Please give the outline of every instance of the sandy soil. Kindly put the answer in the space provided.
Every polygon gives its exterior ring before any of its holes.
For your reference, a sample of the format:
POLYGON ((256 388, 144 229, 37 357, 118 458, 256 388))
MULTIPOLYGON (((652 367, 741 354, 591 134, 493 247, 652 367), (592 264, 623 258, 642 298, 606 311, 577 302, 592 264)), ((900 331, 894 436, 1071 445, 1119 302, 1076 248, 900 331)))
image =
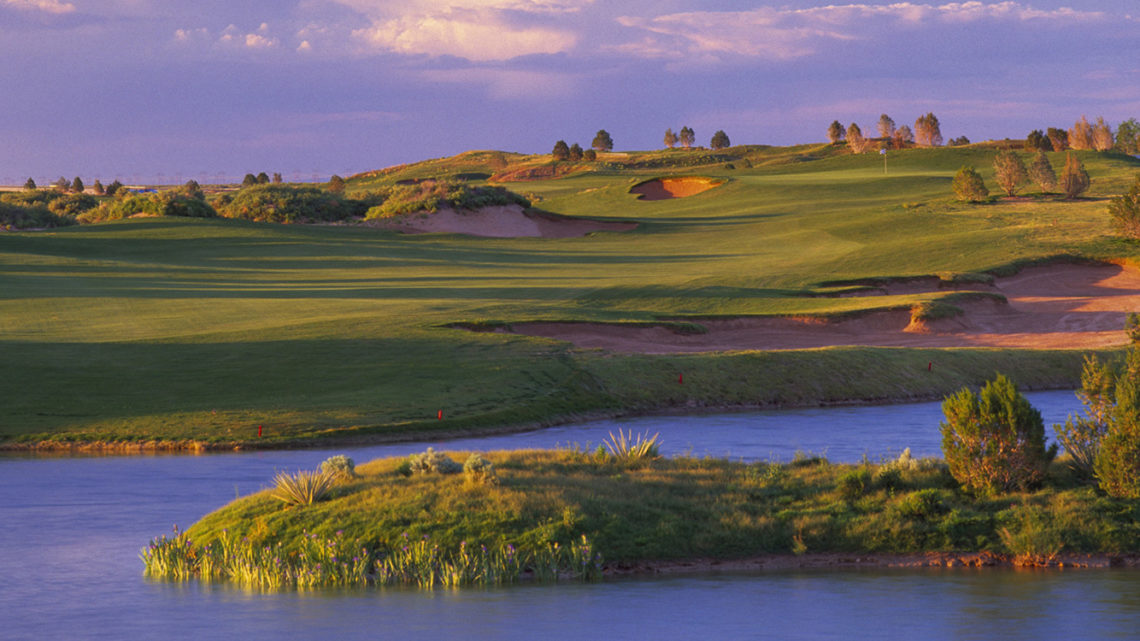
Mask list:
POLYGON ((470 210, 442 209, 434 213, 409 214, 387 221, 377 222, 377 226, 407 233, 423 233, 438 232, 497 238, 520 237, 562 238, 579 237, 595 231, 628 231, 637 227, 636 223, 607 222, 527 212, 520 205, 509 205, 470 210))
POLYGON ((680 177, 649 180, 635 185, 630 189, 630 193, 637 194, 640 200, 655 201, 692 196, 717 187, 720 183, 706 178, 694 177, 680 177))
MULTIPOLYGON (((1055 349, 1093 349, 1128 343, 1123 327, 1127 313, 1140 310, 1140 270, 1130 266, 1057 264, 1028 268, 1014 276, 996 279, 993 287, 973 285, 965 287, 972 290, 982 289, 1005 295, 1009 304, 983 299, 955 305, 966 310, 963 316, 917 325, 911 324, 909 310, 877 311, 847 320, 828 321, 817 318, 751 318, 699 320, 710 331, 702 335, 680 335, 664 327, 635 327, 582 323, 519 323, 512 326, 513 332, 570 341, 578 346, 630 353, 661 353, 795 349, 843 345, 919 347, 998 347, 1055 349)), ((947 291, 931 280, 932 289, 922 290, 916 281, 882 288, 884 294, 923 291, 947 291)))

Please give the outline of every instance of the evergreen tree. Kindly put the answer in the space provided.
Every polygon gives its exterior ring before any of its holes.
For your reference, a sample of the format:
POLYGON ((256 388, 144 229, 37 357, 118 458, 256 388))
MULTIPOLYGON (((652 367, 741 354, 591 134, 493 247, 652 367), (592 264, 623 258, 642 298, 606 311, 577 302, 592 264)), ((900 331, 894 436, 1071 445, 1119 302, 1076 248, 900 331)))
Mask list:
POLYGON ((1108 207, 1108 211, 1113 221, 1114 227, 1120 234, 1132 238, 1140 238, 1140 175, 1128 192, 1111 200, 1108 207))
POLYGON ((1130 154, 1135 154, 1140 153, 1140 123, 1135 118, 1131 118, 1119 124, 1117 129, 1116 138, 1116 148, 1123 153, 1130 154))
POLYGON ((114 196, 123 188, 123 184, 117 179, 115 179, 106 187, 105 192, 107 196, 114 196))
POLYGON ((1019 154, 1011 150, 1007 150, 998 153, 995 157, 993 164, 995 175, 995 180, 1001 188, 1010 197, 1015 196, 1018 190, 1029 178, 1025 165, 1019 154))
POLYGON ((718 150, 731 146, 729 138, 723 130, 717 130, 712 137, 710 144, 711 149, 718 150))
POLYGON ((955 479, 969 490, 985 493, 1025 490, 1041 482, 1048 464, 1056 454, 1056 446, 1047 449, 1042 415, 1019 392, 1008 378, 1000 374, 975 394, 967 388, 948 398, 942 404, 945 420, 941 425, 943 455, 955 479))
POLYGON ((36 190, 37 186, 33 178, 29 177, 24 185, 24 189, 29 190, 36 190))
POLYGON ((278 172, 274 172, 272 176, 271 182, 274 184, 283 184, 282 174, 278 172))
POLYGON ((96 195, 104 195, 105 191, 104 187, 98 178, 93 182, 93 193, 96 195))
POLYGON ((80 177, 76 176, 71 183, 70 190, 75 193, 81 194, 85 191, 85 186, 83 182, 80 177))
POLYGON ((1025 151, 1030 152, 1039 151, 1052 151, 1052 145, 1049 139, 1042 130, 1033 130, 1027 137, 1024 147, 1025 151))
POLYGON ((695 134, 693 130, 687 126, 684 126, 681 130, 679 136, 680 142, 685 149, 690 149, 695 141, 695 134))
POLYGON ((972 166, 964 166, 958 171, 953 180, 952 187, 955 194, 958 199, 966 202, 979 202, 985 200, 989 194, 988 190, 985 186, 982 178, 972 166))
POLYGON ((257 184, 270 184, 270 178, 267 173, 263 171, 256 176, 256 180, 257 184))
POLYGON ((558 140, 555 144, 552 150, 552 156, 555 161, 564 161, 568 159, 570 154, 569 146, 567 144, 564 140, 558 140))
POLYGON ((328 192, 336 194, 342 194, 345 192, 346 186, 344 179, 338 175, 333 174, 328 183, 328 192))
POLYGON ((54 186, 61 191, 65 191, 69 190, 71 183, 65 177, 61 176, 55 181, 54 186))
POLYGON ((1046 134, 1050 141, 1052 150, 1058 152, 1065 151, 1069 148, 1068 137, 1068 133, 1063 129, 1051 127, 1047 129, 1046 134))
POLYGON ((1113 497, 1132 499, 1140 498, 1140 350, 1133 348, 1129 353, 1125 367, 1115 380, 1114 405, 1111 409, 1108 424, 1095 456, 1094 469, 1100 488, 1113 497))
POLYGON ((184 184, 181 191, 186 196, 200 200, 205 200, 205 195, 199 183, 195 180, 191 179, 184 184))
POLYGON ((1043 193, 1049 193, 1056 188, 1057 180, 1056 174, 1047 156, 1044 151, 1038 150, 1031 165, 1028 170, 1028 174, 1031 180, 1036 183, 1043 193))
POLYGON ((242 187, 246 187, 253 186, 258 184, 257 177, 251 173, 247 173, 244 177, 242 183, 242 187))
POLYGON ((1088 189, 1091 181, 1081 162, 1075 155, 1070 153, 1066 158, 1066 162, 1059 181, 1062 191, 1068 199, 1073 199, 1088 189))
POLYGON ((597 154, 595 150, 591 149, 586 149, 583 153, 583 159, 587 161, 592 162, 597 159, 597 154))
POLYGON ((675 147, 678 142, 678 137, 674 133, 671 128, 667 128, 664 137, 664 143, 667 148, 671 149, 675 147))
POLYGON ((591 144, 591 147, 599 152, 604 151, 611 151, 614 145, 613 141, 609 133, 605 130, 601 129, 596 134, 591 144))
POLYGON ((845 134, 845 130, 842 124, 836 120, 829 125, 827 132, 828 139, 831 144, 835 144, 843 140, 845 134))
POLYGON ((568 150, 569 160, 574 161, 578 161, 582 160, 583 156, 583 151, 578 143, 573 143, 568 150))

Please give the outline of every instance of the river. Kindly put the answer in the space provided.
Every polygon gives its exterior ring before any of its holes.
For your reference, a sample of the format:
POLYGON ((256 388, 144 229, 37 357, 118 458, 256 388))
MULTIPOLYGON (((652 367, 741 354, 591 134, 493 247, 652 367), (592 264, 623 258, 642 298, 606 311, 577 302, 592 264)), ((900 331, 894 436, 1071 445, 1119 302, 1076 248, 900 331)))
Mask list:
MULTIPOLYGON (((276 470, 311 469, 332 453, 346 453, 361 462, 380 456, 408 454, 431 444, 438 448, 483 450, 597 444, 618 427, 661 434, 663 453, 788 460, 797 450, 825 455, 834 462, 882 459, 910 447, 916 456, 938 454, 938 403, 602 421, 527 433, 442 443, 421 443, 321 451, 278 451, 207 455, 54 458, 0 457, 0 639, 274 639, 366 639, 407 637, 426 633, 465 639, 619 639, 884 638, 949 639, 1135 638, 1140 626, 1140 572, 1120 570, 1040 571, 987 570, 795 571, 611 580, 598 584, 531 585, 458 591, 378 590, 261 594, 220 586, 151 582, 142 578, 138 549, 176 523, 184 527, 236 496, 267 486, 276 470)), ((1080 409, 1071 391, 1027 394, 1051 424, 1080 409)))

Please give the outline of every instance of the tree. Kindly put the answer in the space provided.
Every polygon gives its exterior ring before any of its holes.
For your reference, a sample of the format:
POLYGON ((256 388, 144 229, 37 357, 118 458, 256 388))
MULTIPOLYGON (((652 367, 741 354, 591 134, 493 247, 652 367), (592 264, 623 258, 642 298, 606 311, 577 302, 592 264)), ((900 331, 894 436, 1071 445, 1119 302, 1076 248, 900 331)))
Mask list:
POLYGON ((1001 188, 1010 197, 1015 196, 1018 190, 1029 178, 1025 165, 1019 154, 1011 150, 1006 150, 998 153, 995 157, 993 164, 995 175, 995 180, 1001 188))
POLYGON ((1056 188, 1057 179, 1056 174, 1046 154, 1042 151, 1038 150, 1031 165, 1028 170, 1028 174, 1031 180, 1036 183, 1043 193, 1049 193, 1056 188))
POLYGON ((266 172, 262 171, 256 176, 256 180, 257 184, 270 184, 270 178, 266 172))
POLYGON ((257 184, 257 177, 251 173, 247 173, 244 177, 242 183, 242 187, 246 187, 253 186, 257 184))
POLYGON ((829 125, 827 132, 828 139, 831 144, 835 144, 843 140, 845 134, 845 130, 842 124, 836 120, 829 125))
POLYGON ((1085 407, 1085 416, 1069 417, 1063 425, 1054 425, 1054 431, 1058 441, 1070 455, 1073 466, 1091 476, 1094 472, 1095 459, 1102 440, 1107 431, 1114 405, 1113 398, 1117 374, 1115 370, 1106 363, 1101 362, 1096 356, 1086 356, 1081 377, 1081 388, 1075 393, 1085 407))
POLYGON ((600 152, 603 151, 611 151, 614 145, 613 141, 609 133, 605 130, 601 129, 596 134, 591 144, 592 148, 600 152))
POLYGON ((1088 189, 1090 185, 1090 179, 1081 162, 1074 154, 1068 153, 1066 159, 1065 165, 1060 178, 1060 187, 1068 199, 1073 199, 1088 189))
POLYGON ((678 137, 674 133, 671 128, 667 128, 664 137, 664 143, 667 148, 671 149, 675 147, 678 141, 678 137))
POLYGON ((687 126, 683 126, 679 135, 680 142, 685 149, 689 149, 695 141, 695 134, 693 130, 687 126))
POLYGON ((37 186, 33 178, 29 177, 24 185, 24 189, 29 190, 36 190, 37 186))
POLYGON ((1129 353, 1123 370, 1118 372, 1115 380, 1114 403, 1108 415, 1109 419, 1095 457, 1093 468, 1101 489, 1111 496, 1130 499, 1140 498, 1140 350, 1133 348, 1129 353))
POLYGON ((1108 211, 1113 221, 1114 228, 1123 235, 1131 238, 1140 239, 1140 175, 1138 175, 1135 182, 1127 193, 1111 200, 1108 206, 1108 211))
POLYGON ((969 490, 985 493, 1025 490, 1041 482, 1047 465, 1056 454, 1056 446, 1046 449, 1044 426, 1041 415, 1018 391, 1012 382, 999 373, 994 380, 986 383, 977 395, 965 387, 942 403, 945 420, 941 425, 943 455, 953 477, 969 490))
POLYGON ((853 122, 848 128, 846 132, 846 140, 849 147, 853 153, 860 154, 864 152, 866 147, 866 142, 858 125, 853 122))
POLYGON ((1063 129, 1051 127, 1047 129, 1046 134, 1050 141, 1053 151, 1059 152, 1067 150, 1069 148, 1068 137, 1068 133, 1063 129))
POLYGON ((584 160, 591 162, 595 161, 597 158, 597 154, 595 150, 591 149, 586 149, 583 153, 584 160))
POLYGON ((915 139, 918 145, 923 146, 937 146, 941 145, 943 140, 938 119, 933 113, 929 113, 918 118, 915 123, 915 139))
POLYGON ((574 143, 569 147, 568 154, 569 160, 574 161, 580 161, 583 156, 583 151, 578 143, 574 143))
POLYGON ((894 146, 899 149, 903 149, 908 144, 914 142, 914 135, 911 129, 908 125, 903 125, 896 129, 894 134, 893 141, 894 146))
POLYGON ((894 135, 895 128, 895 122, 885 113, 880 116, 877 126, 879 137, 889 139, 894 135))
POLYGON ((327 188, 330 193, 337 194, 343 194, 346 188, 346 184, 343 178, 335 174, 330 177, 327 188))
POLYGON ((1089 150, 1093 149, 1093 139, 1092 128, 1087 119, 1084 115, 1068 130, 1068 144, 1074 150, 1089 150))
POLYGON ((1039 150, 1044 151, 1052 151, 1052 146, 1048 137, 1040 130, 1033 130, 1027 137, 1024 147, 1025 151, 1030 152, 1039 150))
POLYGON ((105 195, 105 189, 99 179, 96 179, 93 184, 93 193, 96 195, 105 195))
POLYGON ((274 184, 283 184, 283 179, 281 173, 277 172, 274 172, 270 181, 274 184))
POLYGON ((70 188, 72 192, 81 194, 85 191, 85 186, 83 182, 80 177, 76 176, 71 183, 70 188))
POLYGON ((1116 138, 1116 148, 1123 153, 1132 154, 1140 153, 1140 123, 1135 118, 1131 118, 1119 124, 1117 129, 1116 138))
POLYGON ((65 177, 61 176, 55 182, 53 186, 62 191, 67 191, 70 187, 70 183, 65 177))
POLYGON ((1102 117, 1098 117, 1096 122, 1092 128, 1092 147, 1098 151, 1107 151, 1113 148, 1115 142, 1112 130, 1107 124, 1102 117))
POLYGON ((963 166, 957 173, 953 179, 952 186, 954 192, 958 199, 967 202, 979 202, 988 198, 989 193, 982 178, 972 166, 963 166))
POLYGON ((719 150, 731 146, 729 138, 723 130, 719 130, 711 137, 710 146, 712 150, 719 150))
POLYGON ((106 187, 105 192, 107 196, 115 196, 123 187, 122 183, 117 179, 115 179, 106 187))
POLYGON ((950 139, 947 144, 952 147, 970 145, 970 140, 964 135, 958 137, 950 139))
POLYGON ((186 196, 200 200, 205 200, 205 195, 199 183, 195 180, 191 179, 184 184, 181 191, 186 196))
POLYGON ((555 144, 552 150, 552 156, 555 161, 566 161, 569 157, 570 151, 567 143, 563 140, 558 140, 555 144))

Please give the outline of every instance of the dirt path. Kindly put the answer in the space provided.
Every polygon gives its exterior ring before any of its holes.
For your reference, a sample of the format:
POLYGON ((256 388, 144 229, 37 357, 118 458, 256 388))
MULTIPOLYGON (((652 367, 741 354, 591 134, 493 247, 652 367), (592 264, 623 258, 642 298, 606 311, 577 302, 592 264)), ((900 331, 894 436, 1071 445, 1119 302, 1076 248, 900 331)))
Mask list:
MULTIPOLYGON (((969 287, 1004 294, 1009 304, 984 300, 956 304, 967 312, 963 316, 935 321, 919 328, 911 325, 908 309, 874 312, 851 319, 829 322, 814 318, 747 318, 700 321, 709 331, 702 335, 679 335, 664 327, 627 327, 614 325, 579 323, 519 323, 511 327, 516 333, 566 340, 578 346, 630 353, 660 353, 795 349, 845 345, 919 347, 998 347, 1052 349, 1089 349, 1122 345, 1128 340, 1123 328, 1127 313, 1140 310, 1140 269, 1111 265, 1058 264, 1026 269, 1014 276, 996 279, 993 287, 969 287)), ((913 293, 922 289, 912 284, 884 287, 883 294, 913 293)))

